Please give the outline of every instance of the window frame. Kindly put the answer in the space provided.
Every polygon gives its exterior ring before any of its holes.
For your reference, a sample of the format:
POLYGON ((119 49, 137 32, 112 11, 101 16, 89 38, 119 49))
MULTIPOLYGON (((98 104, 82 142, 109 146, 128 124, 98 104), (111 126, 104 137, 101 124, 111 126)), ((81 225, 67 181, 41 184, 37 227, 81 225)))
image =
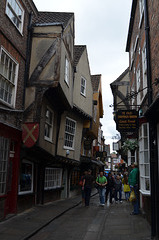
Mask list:
POLYGON ((133 42, 130 49, 130 69, 131 71, 134 61, 134 47, 133 42))
POLYGON ((139 0, 139 17, 140 15, 139 24, 139 28, 141 28, 141 25, 144 13, 144 0, 139 0))
POLYGON ((45 168, 45 175, 44 186, 44 190, 49 190, 59 188, 61 188, 62 184, 62 168, 47 168, 49 167, 45 168), (51 183, 57 183, 52 185, 51 184, 51 183), (60 173, 56 173, 57 170, 60 173), (49 171, 49 173, 46 172, 49 171), (58 177, 58 179, 55 178, 58 177), (52 169, 52 173, 51 171, 52 169))
POLYGON ((53 136, 53 129, 54 123, 53 125, 54 121, 54 112, 53 111, 50 107, 46 106, 45 112, 45 116, 44 131, 44 138, 46 141, 53 142, 53 138, 52 140, 53 136), (47 117, 46 114, 47 116, 47 111, 49 111, 52 115, 52 123, 47 122, 47 118, 46 120, 47 117), (45 129, 46 123, 49 127, 50 129, 49 133, 50 131, 50 137, 47 137, 45 134, 45 129))
POLYGON ((76 121, 68 117, 66 117, 65 126, 64 139, 64 149, 74 150, 75 139, 76 131, 76 121), (68 120, 74 123, 75 125, 74 130, 74 134, 67 131, 66 132, 66 128, 67 120, 68 120), (66 139, 66 134, 70 136, 73 136, 73 140, 71 141, 70 139, 69 142, 72 142, 72 146, 71 147, 67 145, 65 145, 67 143, 65 142, 69 140, 66 139))
MULTIPOLYGON (((15 60, 7 50, 2 46, 1 45, 0 54, 0 71, 2 68, 2 72, 1 72, 0 73, 0 83, 1 85, 3 80, 5 86, 7 82, 8 85, 12 85, 11 103, 8 103, 10 102, 4 100, 4 96, 3 98, 0 98, 0 101, 4 103, 6 105, 13 107, 15 107, 16 99, 17 86, 18 78, 19 63, 15 60), (10 65, 11 61, 13 63, 12 66, 12 71, 13 69, 13 64, 15 64, 15 71, 14 73, 10 73, 10 65), (14 74, 14 81, 12 81, 8 78, 9 74, 14 74), (1 63, 2 59, 2 51, 4 54, 4 60, 3 64, 1 63), (7 57, 8 59, 7 69, 5 69, 5 65, 6 61, 7 57), (5 76, 4 72, 6 72, 7 76, 5 76)), ((3 88, 4 92, 6 91, 5 87, 4 89, 3 88)), ((5 95, 5 93, 2 94, 5 95)), ((9 95, 9 92, 8 93, 9 95)))
POLYGON ((82 75, 81 78, 81 88, 80 92, 82 96, 86 97, 86 80, 82 75), (82 83, 82 79, 84 83, 83 85, 82 83), (82 93, 82 87, 84 91, 82 93))
POLYGON ((146 43, 144 43, 142 50, 142 74, 143 90, 144 88, 143 93, 143 97, 141 103, 146 95, 147 91, 147 63, 146 48, 146 43))
MULTIPOLYGON (((33 189, 34 179, 34 163, 29 161, 25 159, 23 159, 22 162, 22 164, 30 164, 32 168, 31 175, 31 189, 26 191, 22 190, 24 191, 21 191, 21 186, 20 179, 19 180, 19 188, 18 195, 23 195, 33 193, 33 189)), ((21 171, 20 177, 21 177, 22 172, 22 168, 21 171)))
POLYGON ((70 63, 67 57, 65 55, 65 67, 64 80, 69 87, 70 81, 70 63))
POLYGON ((138 64, 136 71, 136 84, 137 94, 138 92, 137 97, 137 105, 140 105, 141 101, 141 94, 140 90, 141 86, 141 73, 140 64, 138 64))
POLYGON ((8 17, 13 24, 20 33, 22 34, 23 30, 24 20, 24 11, 25 13, 24 9, 18 0, 8 0, 6 2, 6 7, 5 12, 8 17), (18 6, 22 13, 21 17, 22 15, 21 19, 19 18, 15 10, 16 9, 13 9, 10 3, 9 2, 9 1, 13 2, 14 1, 15 4, 16 2, 18 6), (8 11, 10 11, 14 16, 20 23, 20 27, 18 27, 16 23, 12 20, 11 16, 10 16, 8 11))
POLYGON ((139 131, 139 160, 140 178, 140 192, 145 195, 150 195, 151 186, 150 181, 150 162, 149 145, 149 125, 148 123, 144 123, 140 126, 139 131), (149 190, 146 189, 146 180, 148 180, 149 184, 149 190), (146 127, 147 136, 144 132, 144 127, 146 127), (149 169, 149 175, 146 174, 147 169, 149 169), (147 161, 145 161, 146 157, 147 154, 147 161), (147 145, 147 148, 144 146, 147 145), (146 167, 147 165, 148 167, 148 168, 146 167))
POLYGON ((8 163, 9 159, 9 156, 10 142, 8 138, 3 138, 5 137, 0 136, 0 154, 2 154, 0 161, 1 161, 2 158, 2 162, 1 164, 0 175, 0 196, 2 196, 6 194, 7 186, 8 169, 9 161, 8 163), (1 171, 1 169, 2 169, 4 170, 1 171), (1 191, 3 189, 5 190, 1 191), (2 180, 3 178, 3 181, 1 181, 2 180))

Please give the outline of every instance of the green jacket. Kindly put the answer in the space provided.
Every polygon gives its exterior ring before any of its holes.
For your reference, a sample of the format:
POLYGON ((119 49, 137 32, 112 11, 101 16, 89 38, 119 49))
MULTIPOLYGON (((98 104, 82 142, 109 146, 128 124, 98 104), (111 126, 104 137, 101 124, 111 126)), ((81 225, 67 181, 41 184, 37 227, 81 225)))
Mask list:
POLYGON ((137 184, 138 184, 138 179, 139 181, 138 177, 139 179, 139 169, 137 168, 135 168, 130 172, 128 180, 129 185, 134 186, 137 184))

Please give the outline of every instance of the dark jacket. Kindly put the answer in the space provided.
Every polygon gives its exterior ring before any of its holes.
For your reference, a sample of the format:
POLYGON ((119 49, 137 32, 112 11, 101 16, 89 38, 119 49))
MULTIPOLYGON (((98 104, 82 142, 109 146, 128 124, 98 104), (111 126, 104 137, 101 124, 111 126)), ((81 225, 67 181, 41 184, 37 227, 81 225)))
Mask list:
POLYGON ((115 179, 115 190, 118 191, 122 189, 122 183, 121 179, 117 180, 119 179, 115 179))
POLYGON ((113 176, 108 176, 107 179, 107 183, 106 188, 109 189, 116 187, 115 186, 115 180, 113 176))

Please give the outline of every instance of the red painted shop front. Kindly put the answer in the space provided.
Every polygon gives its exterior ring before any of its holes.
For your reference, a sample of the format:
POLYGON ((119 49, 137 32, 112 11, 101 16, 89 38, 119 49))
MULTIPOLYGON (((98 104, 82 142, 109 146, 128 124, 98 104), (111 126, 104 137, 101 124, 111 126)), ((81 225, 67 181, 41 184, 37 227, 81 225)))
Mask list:
POLYGON ((0 173, 1 177, 0 188, 0 208, 1 212, 0 215, 0 219, 4 219, 8 214, 15 214, 17 211, 17 205, 18 185, 19 167, 20 159, 20 155, 21 137, 22 133, 20 130, 16 129, 13 128, 4 124, 0 123, 0 148, 1 153, 0 158, 1 171, 0 173))

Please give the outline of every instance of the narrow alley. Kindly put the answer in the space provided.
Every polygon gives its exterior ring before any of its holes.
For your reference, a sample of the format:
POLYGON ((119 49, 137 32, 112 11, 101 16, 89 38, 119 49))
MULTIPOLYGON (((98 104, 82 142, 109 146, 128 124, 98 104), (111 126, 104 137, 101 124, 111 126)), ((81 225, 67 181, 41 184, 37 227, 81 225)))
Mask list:
POLYGON ((99 198, 98 194, 94 193, 91 199, 90 207, 86 207, 82 206, 80 196, 62 201, 58 201, 44 206, 40 206, 10 219, 0 223, 0 231, 1 239, 6 240, 24 240, 28 239, 33 240, 61 240, 63 239, 68 240, 72 239, 81 240, 102 240, 100 239, 122 240, 126 239, 133 240, 147 240, 151 239, 150 226, 142 214, 134 216, 131 216, 132 204, 123 200, 123 203, 116 204, 114 203, 110 205, 108 203, 103 207, 99 206, 99 198))

